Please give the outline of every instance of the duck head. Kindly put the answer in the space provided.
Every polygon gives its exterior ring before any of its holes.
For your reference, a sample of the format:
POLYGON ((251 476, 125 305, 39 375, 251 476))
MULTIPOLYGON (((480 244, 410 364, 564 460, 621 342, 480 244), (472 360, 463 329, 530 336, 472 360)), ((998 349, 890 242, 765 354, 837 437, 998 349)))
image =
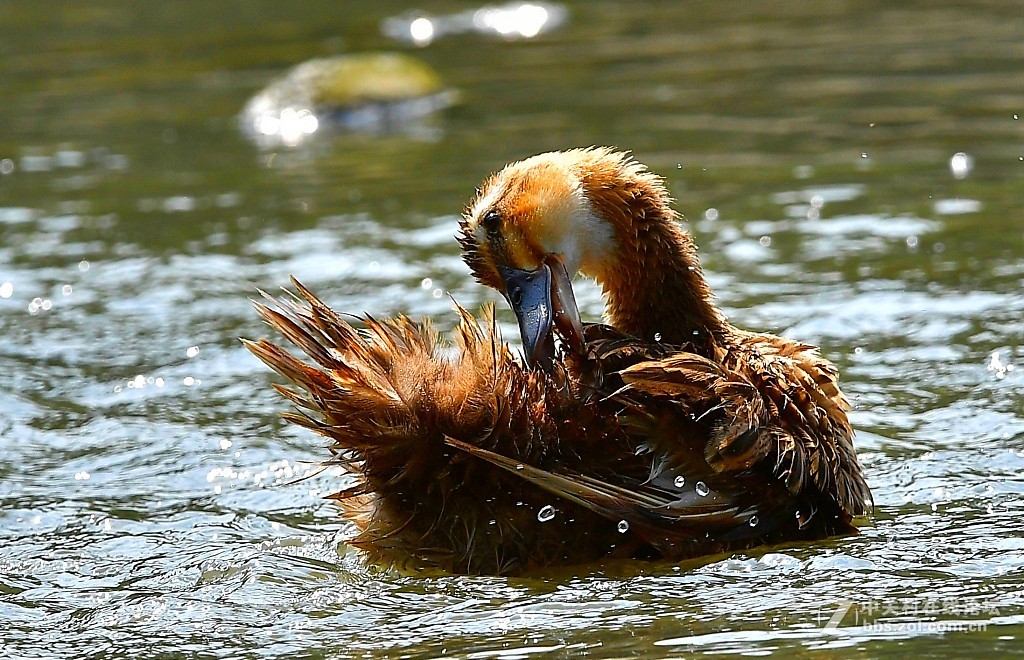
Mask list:
POLYGON ((578 353, 583 351, 583 330, 571 283, 572 276, 579 270, 587 274, 598 274, 612 249, 613 229, 598 213, 584 184, 585 173, 580 170, 581 156, 594 149, 542 154, 507 166, 486 181, 465 213, 459 239, 464 251, 463 257, 479 281, 503 294, 517 316, 527 359, 530 364, 550 368, 554 355, 554 332, 558 332, 568 348, 578 353))
POLYGON ((604 290, 607 320, 620 331, 650 340, 680 343, 707 336, 721 322, 703 278, 693 242, 681 228, 662 180, 623 152, 599 147, 541 154, 506 166, 484 182, 462 218, 459 240, 465 260, 478 281, 503 293, 517 316, 527 359, 531 364, 551 368, 556 331, 568 348, 582 355, 584 345, 582 328, 570 281, 577 272, 596 279, 604 290))

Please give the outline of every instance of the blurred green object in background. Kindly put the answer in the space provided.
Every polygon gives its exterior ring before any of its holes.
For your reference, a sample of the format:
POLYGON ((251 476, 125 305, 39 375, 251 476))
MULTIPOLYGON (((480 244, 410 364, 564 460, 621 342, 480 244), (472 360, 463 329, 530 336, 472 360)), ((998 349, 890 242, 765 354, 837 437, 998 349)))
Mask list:
POLYGON ((251 98, 243 109, 241 120, 243 130, 262 146, 295 146, 319 131, 334 128, 370 131, 395 131, 451 104, 456 97, 453 91, 443 89, 440 76, 426 64, 408 55, 384 52, 351 54, 309 60, 294 67, 251 98))

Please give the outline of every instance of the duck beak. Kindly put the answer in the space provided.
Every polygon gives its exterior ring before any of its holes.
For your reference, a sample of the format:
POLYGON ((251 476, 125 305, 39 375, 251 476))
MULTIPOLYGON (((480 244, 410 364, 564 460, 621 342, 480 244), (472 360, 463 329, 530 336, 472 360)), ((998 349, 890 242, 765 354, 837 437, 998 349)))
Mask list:
POLYGON ((550 254, 536 270, 521 270, 498 265, 498 270, 505 283, 505 296, 517 317, 527 360, 531 366, 538 365, 545 370, 551 370, 555 353, 554 332, 556 328, 571 350, 580 355, 584 352, 583 330, 569 275, 560 258, 550 254))

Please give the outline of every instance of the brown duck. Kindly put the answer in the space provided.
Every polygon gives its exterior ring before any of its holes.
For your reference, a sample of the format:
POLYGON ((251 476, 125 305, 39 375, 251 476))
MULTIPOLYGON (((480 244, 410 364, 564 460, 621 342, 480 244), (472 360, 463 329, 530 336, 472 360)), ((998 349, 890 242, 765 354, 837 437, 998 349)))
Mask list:
POLYGON ((862 514, 871 497, 855 452, 847 402, 837 384, 837 369, 808 344, 732 327, 714 304, 691 238, 681 229, 662 181, 628 156, 603 147, 542 154, 508 166, 488 179, 466 212, 458 239, 476 279, 504 294, 518 317, 525 353, 525 362, 502 343, 490 308, 479 321, 461 308, 454 356, 430 326, 401 317, 381 322, 368 317, 358 331, 296 281, 301 298, 258 306, 261 317, 313 360, 304 362, 266 339, 246 344, 255 355, 299 388, 275 387, 299 408, 285 417, 330 439, 334 462, 350 470, 355 484, 333 496, 359 531, 351 541, 372 563, 464 573, 514 574, 541 568, 620 558, 674 560, 772 542, 854 533, 853 517, 862 514), (596 279, 605 292, 607 325, 581 324, 569 279, 576 271, 596 279))

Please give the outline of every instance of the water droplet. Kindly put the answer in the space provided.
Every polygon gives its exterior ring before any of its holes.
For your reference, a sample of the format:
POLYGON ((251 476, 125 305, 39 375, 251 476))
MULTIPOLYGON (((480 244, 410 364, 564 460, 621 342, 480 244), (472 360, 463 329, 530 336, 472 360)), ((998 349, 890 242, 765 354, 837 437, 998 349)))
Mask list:
POLYGON ((1014 115, 1013 113, 1013 118, 1014 120, 1018 120, 1019 119, 1019 115, 1015 113, 1014 115))
POLYGON ((79 262, 78 267, 81 272, 85 272, 88 271, 90 267, 90 263, 86 260, 83 260, 79 262))
POLYGON ((431 288, 432 284, 432 279, 430 278, 425 278, 421 281, 420 285, 422 289, 427 289, 431 288))
POLYGON ((187 387, 189 387, 195 384, 195 379, 191 376, 187 376, 183 378, 183 384, 187 387))
POLYGON ((186 351, 186 356, 189 358, 193 358, 198 354, 200 350, 198 346, 193 345, 189 347, 186 351))
POLYGON ((698 481, 695 485, 695 490, 698 495, 704 497, 710 494, 710 488, 702 481, 698 481))
POLYGON ((624 520, 620 520, 617 526, 617 531, 620 533, 625 533, 629 530, 629 525, 628 521, 624 520))
POLYGON ((5 282, 2 284, 0 284, 0 298, 9 298, 13 295, 14 287, 11 282, 5 282))
POLYGON ((906 243, 909 249, 913 249, 917 248, 919 243, 919 237, 912 235, 906 238, 906 243))
POLYGON ((516 470, 520 470, 524 469, 525 465, 520 463, 515 466, 516 468, 516 470))
POLYGON ((859 355, 860 354, 864 351, 863 350, 861 347, 855 347, 854 349, 854 353, 859 355))
POLYGON ((719 211, 715 208, 709 208, 704 212, 704 216, 706 220, 713 221, 717 220, 719 217, 719 211))
POLYGON ((955 179, 963 179, 967 177, 973 168, 974 160, 970 155, 963 152, 958 152, 950 158, 949 167, 955 179))
POLYGON ((861 154, 861 158, 863 159, 867 159, 868 158, 868 154, 866 152, 862 152, 861 154))
POLYGON ((71 295, 71 294, 73 290, 72 286, 70 284, 66 284, 62 286, 62 294, 66 296, 71 295))
POLYGON ((676 167, 678 168, 676 169, 682 169, 682 163, 677 163, 676 167))
POLYGON ((770 236, 764 235, 759 238, 759 244, 764 247, 769 247, 772 240, 770 236))
POLYGON ((686 481, 684 476, 681 475, 674 478, 674 486, 677 488, 684 488, 686 481))
POLYGON ((654 334, 654 341, 656 342, 660 342, 662 338, 662 333, 658 332, 654 334))
POLYGON ((538 511, 537 518, 538 522, 547 522, 551 520, 555 517, 555 508, 551 505, 546 505, 538 511))
POLYGON ((749 517, 748 523, 751 528, 756 527, 759 523, 759 519, 756 515, 749 517))

